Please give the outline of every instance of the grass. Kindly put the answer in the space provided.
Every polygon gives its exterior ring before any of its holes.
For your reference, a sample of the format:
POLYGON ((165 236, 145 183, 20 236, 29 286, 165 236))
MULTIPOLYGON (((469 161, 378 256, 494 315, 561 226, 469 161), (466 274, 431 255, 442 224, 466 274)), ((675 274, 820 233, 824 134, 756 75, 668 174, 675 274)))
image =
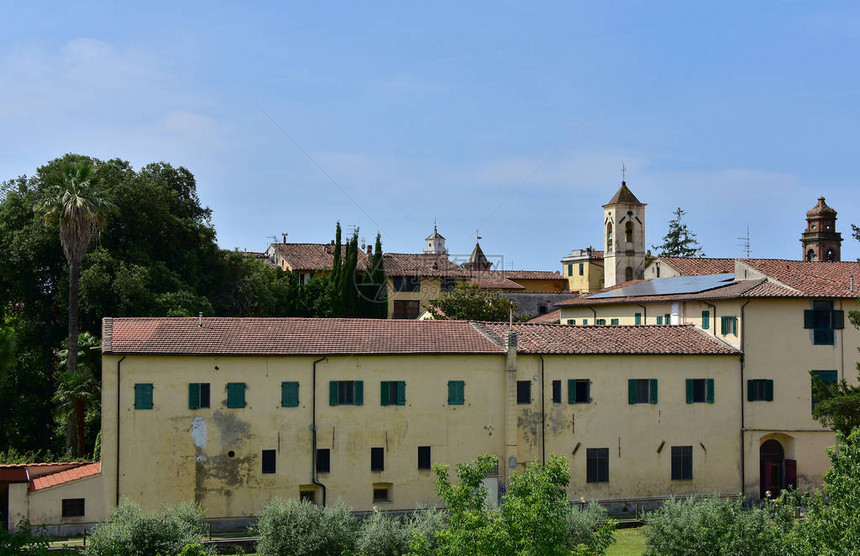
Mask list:
POLYGON ((641 556, 645 551, 644 527, 637 527, 635 528, 616 529, 615 534, 616 543, 610 546, 605 554, 608 556, 641 556))

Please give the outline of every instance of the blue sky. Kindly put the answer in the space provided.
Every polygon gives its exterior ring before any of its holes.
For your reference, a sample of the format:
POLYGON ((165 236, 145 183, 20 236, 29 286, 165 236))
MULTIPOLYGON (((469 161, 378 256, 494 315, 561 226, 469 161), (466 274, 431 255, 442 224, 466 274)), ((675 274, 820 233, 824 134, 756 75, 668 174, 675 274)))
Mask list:
POLYGON ((556 270, 570 249, 601 245, 602 206, 620 185, 622 163, 627 167, 627 183, 646 207, 646 233, 649 244, 659 244, 675 206, 687 211, 685 218, 709 256, 742 257, 741 239, 749 226, 753 257, 800 258, 805 213, 822 194, 839 213, 838 228, 844 235, 843 260, 860 257, 860 243, 850 237, 850 223, 860 224, 857 157, 860 96, 860 7, 842 2, 565 2, 536 4, 515 2, 184 3, 151 1, 144 3, 7 3, 0 48, 0 180, 23 174, 66 152, 129 160, 136 168, 155 160, 185 166, 195 174, 202 203, 212 208, 220 246, 260 251, 284 231, 295 242, 330 241, 336 221, 358 227, 369 242, 380 230, 386 252, 419 252, 436 219, 452 254, 470 253, 479 227, 485 252, 503 257, 507 267, 556 270))

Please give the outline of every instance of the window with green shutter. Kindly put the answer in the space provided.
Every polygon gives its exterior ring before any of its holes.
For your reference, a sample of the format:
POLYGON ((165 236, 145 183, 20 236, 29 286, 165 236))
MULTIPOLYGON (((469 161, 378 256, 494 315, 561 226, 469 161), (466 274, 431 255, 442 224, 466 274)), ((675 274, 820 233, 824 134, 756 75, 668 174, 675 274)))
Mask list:
POLYGON ((567 324, 570 325, 574 325, 576 324, 575 319, 567 319, 567 324))
POLYGON ((588 379, 568 379, 568 404, 582 404, 591 402, 590 389, 590 385, 591 381, 588 379))
POLYGON ((721 335, 733 335, 737 336, 737 316, 721 316, 721 335))
POLYGON ((669 314, 665 314, 664 317, 664 324, 669 325, 671 324, 671 315, 669 314))
POLYGON ((281 403, 282 407, 299 407, 299 382, 293 381, 282 381, 281 395, 281 403))
POLYGON ((617 318, 613 318, 611 319, 610 320, 610 325, 615 326, 619 325, 619 319, 617 318))
POLYGON ((657 379, 628 379, 628 404, 654 404, 658 403, 658 392, 657 379))
POLYGON ((452 381, 448 381, 448 405, 464 405, 464 392, 465 382, 461 380, 456 380, 452 381))
POLYGON ((813 345, 834 345, 835 337, 834 330, 840 329, 844 329, 844 311, 840 310, 833 310, 833 301, 813 301, 813 310, 804 310, 804 329, 813 329, 813 345))
POLYGON ((579 263, 578 273, 580 277, 584 275, 584 263, 579 263))
POLYGON ((568 276, 573 276, 573 263, 569 263, 567 266, 568 274, 568 276))
POLYGON ((382 406, 396 405, 405 406, 405 381, 381 381, 381 394, 380 398, 382 406))
POLYGON ((330 381, 330 405, 334 406, 341 405, 363 405, 363 381, 356 380, 354 381, 330 381))
POLYGON ((657 325, 662 325, 663 323, 663 318, 662 316, 658 316, 657 315, 656 320, 657 325))
POLYGON ((602 319, 596 319, 595 321, 595 325, 599 325, 601 326, 606 325, 606 319, 600 318, 602 319))
POLYGON ((634 317, 635 319, 635 325, 641 325, 642 323, 642 313, 635 313, 634 317))
POLYGON ((686 379, 686 403, 690 404, 695 403, 714 403, 714 379, 686 379))
POLYGON ((754 401, 773 401, 773 380, 769 379, 752 379, 747 381, 747 400, 751 402, 754 401))
POLYGON ((153 383, 138 383, 134 385, 134 408, 137 410, 148 410, 153 408, 153 383))
POLYGON ((227 383, 227 408, 243 408, 246 406, 245 399, 245 391, 246 387, 245 383, 227 383))
POLYGON ((584 326, 588 325, 588 319, 582 319, 582 325, 584 326))
POLYGON ((189 383, 189 409, 193 409, 210 408, 210 383, 189 383))
POLYGON ((710 327, 710 312, 706 310, 702 312, 702 329, 707 331, 710 327))

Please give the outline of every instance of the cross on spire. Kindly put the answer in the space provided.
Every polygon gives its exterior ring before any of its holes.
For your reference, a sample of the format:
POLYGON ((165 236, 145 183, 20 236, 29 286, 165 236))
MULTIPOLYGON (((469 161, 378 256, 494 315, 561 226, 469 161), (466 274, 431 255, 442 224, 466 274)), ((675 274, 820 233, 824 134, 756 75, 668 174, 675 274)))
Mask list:
POLYGON ((622 165, 622 182, 625 182, 626 180, 626 167, 623 162, 622 165))

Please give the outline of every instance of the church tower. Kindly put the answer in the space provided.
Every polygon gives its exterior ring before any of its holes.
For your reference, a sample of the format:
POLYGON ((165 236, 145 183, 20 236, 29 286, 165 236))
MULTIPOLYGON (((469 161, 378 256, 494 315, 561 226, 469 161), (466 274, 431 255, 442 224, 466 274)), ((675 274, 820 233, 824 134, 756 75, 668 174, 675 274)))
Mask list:
POLYGON ((803 246, 803 260, 810 261, 816 261, 837 262, 841 260, 841 234, 836 231, 836 225, 837 211, 827 205, 824 197, 820 197, 816 205, 806 213, 807 221, 806 231, 802 233, 801 241, 803 246))
POLYGON ((423 254, 442 255, 447 255, 448 251, 445 245, 446 239, 438 233, 436 225, 434 223, 434 230, 432 234, 425 239, 425 248, 423 254))
POLYGON ((643 279, 646 255, 644 225, 644 209, 646 204, 640 202, 627 186, 623 180, 621 186, 609 202, 603 206, 604 212, 603 230, 604 234, 604 287, 609 287, 635 279, 643 279))

